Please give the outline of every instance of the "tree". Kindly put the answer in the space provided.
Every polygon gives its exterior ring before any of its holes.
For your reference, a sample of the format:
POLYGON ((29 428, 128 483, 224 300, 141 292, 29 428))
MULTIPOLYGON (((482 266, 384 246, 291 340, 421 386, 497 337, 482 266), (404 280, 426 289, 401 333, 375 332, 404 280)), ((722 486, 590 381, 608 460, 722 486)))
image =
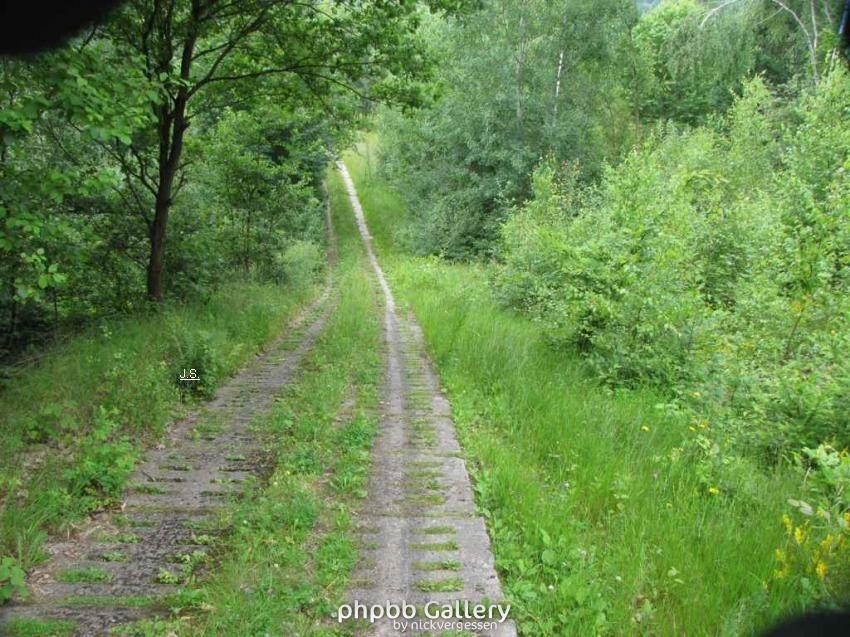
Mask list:
POLYGON ((75 47, 27 61, 0 61, 0 94, 3 106, 0 116, 0 258, 2 281, 0 300, 6 331, 6 346, 14 340, 24 312, 31 313, 31 324, 44 322, 37 307, 49 299, 54 321, 59 313, 58 288, 87 268, 76 250, 84 237, 88 238, 106 199, 115 187, 117 172, 97 145, 114 149, 129 143, 133 131, 149 123, 151 102, 157 93, 130 65, 122 64, 98 69, 101 57, 109 53, 107 44, 86 39, 75 47))
MULTIPOLYGON (((807 54, 810 77, 813 84, 817 85, 821 79, 823 62, 826 52, 822 48, 826 41, 830 57, 838 44, 835 34, 840 14, 834 4, 828 0, 758 0, 754 3, 750 0, 751 4, 760 5, 762 9, 770 9, 762 19, 776 21, 784 17, 783 31, 795 35, 790 43, 794 44, 793 39, 802 44, 807 54)), ((705 13, 700 25, 704 26, 730 7, 745 0, 724 0, 705 13)), ((782 55, 788 55, 788 51, 782 51, 782 55)))
POLYGON ((428 40, 441 62, 440 82, 434 88, 439 97, 433 107, 404 115, 388 112, 381 132, 387 147, 385 165, 411 202, 413 222, 408 239, 417 251, 441 253, 454 259, 491 251, 500 224, 512 206, 530 195, 530 175, 535 164, 548 154, 579 164, 583 179, 592 179, 606 159, 615 159, 630 139, 629 109, 620 62, 625 44, 623 38, 638 15, 630 0, 526 1, 521 3, 495 0, 466 20, 428 25, 428 40))
POLYGON ((144 219, 148 232, 147 294, 157 301, 163 297, 167 230, 171 207, 185 180, 184 142, 187 129, 197 115, 203 92, 222 85, 238 87, 235 92, 256 91, 270 96, 298 91, 308 100, 316 100, 333 112, 334 106, 326 98, 341 88, 380 99, 411 98, 415 93, 415 77, 425 69, 425 61, 416 49, 415 29, 419 18, 414 3, 390 3, 381 1, 299 2, 292 0, 132 0, 106 29, 106 34, 116 45, 118 53, 128 52, 141 61, 144 77, 161 85, 160 97, 154 107, 155 122, 151 130, 135 136, 128 148, 121 151, 119 159, 126 173, 137 213, 144 219))
POLYGON ((316 196, 329 156, 322 135, 326 132, 314 113, 289 110, 276 106, 249 111, 226 111, 203 141, 205 165, 198 176, 205 186, 203 192, 209 199, 204 205, 216 207, 214 230, 230 269, 239 269, 247 275, 262 270, 276 278, 275 266, 288 244, 295 240, 322 241, 322 203, 316 196))
POLYGON ((755 68, 755 45, 750 12, 745 6, 706 23, 704 8, 694 0, 667 0, 644 14, 632 31, 637 65, 642 68, 642 83, 633 98, 641 115, 648 119, 671 119, 691 124, 699 123, 708 115, 726 110, 746 78, 755 68))

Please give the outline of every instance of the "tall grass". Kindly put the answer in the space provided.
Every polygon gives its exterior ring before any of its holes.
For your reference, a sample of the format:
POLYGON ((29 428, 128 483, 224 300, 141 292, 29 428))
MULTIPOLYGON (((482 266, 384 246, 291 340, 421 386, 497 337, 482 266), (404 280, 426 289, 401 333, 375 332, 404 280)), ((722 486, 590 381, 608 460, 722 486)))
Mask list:
POLYGON ((13 556, 26 568, 41 559, 41 546, 49 533, 61 530, 92 509, 108 505, 120 494, 138 450, 157 436, 171 417, 197 398, 209 396, 222 381, 283 328, 286 321, 315 289, 307 281, 290 288, 252 282, 235 282, 223 287, 206 303, 167 306, 154 314, 104 324, 98 329, 78 337, 9 380, 0 395, 0 419, 4 444, 0 448, 0 554, 13 556), (188 394, 178 381, 179 375, 193 367, 202 378, 188 394))
POLYGON ((486 268, 408 257, 398 251, 392 239, 405 216, 400 202, 355 153, 347 157, 387 273, 399 299, 414 310, 451 399, 462 444, 474 477, 478 505, 487 517, 497 563, 523 635, 645 634, 736 635, 753 633, 782 615, 801 610, 802 598, 787 582, 775 579, 775 550, 787 540, 780 520, 785 498, 794 491, 795 477, 781 467, 767 475, 739 458, 732 470, 742 488, 729 492, 708 488, 686 452, 686 442, 699 435, 699 427, 665 404, 663 397, 648 389, 614 391, 595 382, 574 352, 553 350, 544 339, 541 325, 501 308, 491 296, 486 268))

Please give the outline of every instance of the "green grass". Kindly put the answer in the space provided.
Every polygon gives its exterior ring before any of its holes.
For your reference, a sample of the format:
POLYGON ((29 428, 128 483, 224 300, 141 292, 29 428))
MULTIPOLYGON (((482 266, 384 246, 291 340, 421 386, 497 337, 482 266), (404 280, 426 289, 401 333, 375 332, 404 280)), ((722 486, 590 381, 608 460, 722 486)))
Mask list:
POLYGON ((439 542, 432 542, 410 543, 409 547, 413 550, 428 551, 455 551, 459 549, 458 543, 452 540, 451 541, 439 542))
POLYGON ((64 606, 99 607, 132 608, 152 608, 163 607, 167 605, 169 598, 165 598, 152 596, 109 596, 87 595, 79 595, 62 598, 61 603, 64 606))
POLYGON ((0 387, 0 422, 4 423, 0 460, 0 555, 14 556, 26 569, 44 557, 41 547, 48 534, 62 530, 91 510, 107 506, 121 496, 139 448, 152 442, 174 415, 186 410, 185 403, 207 396, 267 341, 277 335, 288 319, 315 293, 315 288, 295 289, 251 282, 240 282, 225 286, 204 303, 163 306, 158 312, 106 323, 47 353, 41 361, 19 369, 0 387), (184 368, 196 368, 203 381, 189 393, 176 380, 184 368))
POLYGON ((463 588, 463 580, 460 578, 454 577, 456 578, 450 578, 438 580, 423 580, 417 581, 415 585, 418 590, 422 592, 452 592, 461 591, 463 588))
POLYGON ((225 516, 232 530, 217 537, 209 575, 189 586, 193 602, 184 606, 180 619, 139 624, 128 634, 161 635, 173 631, 182 636, 303 635, 340 635, 338 627, 327 622, 341 602, 357 557, 352 509, 361 503, 368 478, 371 446, 376 430, 377 390, 381 375, 379 302, 341 181, 333 174, 329 184, 334 223, 339 239, 339 262, 334 274, 339 305, 301 366, 302 373, 282 392, 270 413, 259 416, 253 423, 257 432, 266 439, 276 458, 274 469, 265 482, 239 502, 230 504, 225 516), (353 409, 341 411, 353 399, 353 409))
POLYGON ((68 620, 43 620, 23 618, 16 618, 10 620, 2 626, 6 634, 10 637, 62 637, 72 635, 76 627, 76 623, 68 620))
POLYGON ((424 528, 418 531, 418 533, 430 535, 433 534, 448 534, 456 532, 454 527, 446 525, 438 525, 424 528))
POLYGON ((461 569, 461 563, 455 560, 442 560, 438 561, 422 561, 413 563, 414 569, 425 571, 448 570, 456 571, 461 569))
POLYGON ((734 459, 736 487, 713 495, 681 451, 692 425, 666 407, 664 398, 647 389, 615 392, 593 380, 576 353, 552 350, 535 322, 501 308, 491 296, 486 266, 450 264, 434 258, 413 258, 400 252, 397 240, 407 217, 401 201, 368 167, 361 153, 347 156, 380 257, 399 302, 414 310, 452 403, 461 442, 473 475, 477 505, 487 518, 497 564, 521 634, 531 636, 592 634, 727 635, 751 634, 783 615, 801 610, 803 595, 786 581, 776 581, 774 551, 786 543, 781 521, 785 498, 794 493, 795 476, 780 469, 768 476, 740 457, 734 459))
POLYGON ((70 583, 97 583, 108 582, 112 580, 112 576, 105 570, 95 567, 88 567, 90 568, 70 569, 59 572, 56 578, 58 581, 70 583))
POLYGON ((160 584, 169 585, 175 585, 179 583, 181 579, 180 576, 171 570, 164 568, 160 568, 156 577, 155 576, 155 581, 160 584))

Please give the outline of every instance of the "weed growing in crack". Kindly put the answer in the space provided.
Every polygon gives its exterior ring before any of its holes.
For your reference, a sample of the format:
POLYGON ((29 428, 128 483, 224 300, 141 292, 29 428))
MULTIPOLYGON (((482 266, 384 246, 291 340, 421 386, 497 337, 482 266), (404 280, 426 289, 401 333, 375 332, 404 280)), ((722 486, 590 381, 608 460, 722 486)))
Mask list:
POLYGON ((128 553, 121 551, 111 551, 100 554, 99 558, 104 561, 109 562, 125 562, 128 558, 128 553))
POLYGON ((69 583, 101 583, 110 582, 113 578, 109 572, 97 567, 86 567, 88 568, 68 569, 59 572, 55 578, 59 581, 69 583))
POLYGON ((447 525, 438 525, 434 526, 426 527, 417 531, 417 533, 422 534, 432 535, 437 534, 448 534, 457 532, 454 527, 447 525))
POLYGON ((459 549, 457 542, 453 541, 437 542, 412 543, 408 546, 413 550, 430 551, 455 551, 459 549))
POLYGON ((438 561, 422 561, 414 562, 413 566, 415 570, 430 571, 446 570, 455 571, 459 570, 463 567, 460 562, 456 560, 442 560, 438 561))
POLYGON ((463 590, 463 580, 459 578, 446 578, 448 579, 436 580, 420 580, 415 583, 415 587, 422 592, 455 592, 463 590))

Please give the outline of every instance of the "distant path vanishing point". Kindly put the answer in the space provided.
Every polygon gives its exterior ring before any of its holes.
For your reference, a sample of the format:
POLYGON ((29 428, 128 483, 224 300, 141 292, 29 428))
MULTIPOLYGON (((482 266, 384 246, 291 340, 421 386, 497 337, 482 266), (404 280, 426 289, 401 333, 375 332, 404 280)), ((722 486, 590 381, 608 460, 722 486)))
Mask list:
MULTIPOLYGON (((450 408, 426 353, 420 327, 412 316, 400 316, 390 289, 374 251, 371 238, 354 185, 345 165, 338 162, 368 257, 385 300, 384 335, 386 350, 386 375, 382 389, 379 432, 373 452, 373 462, 367 498, 357 521, 362 559, 355 574, 354 587, 348 595, 349 603, 376 604, 408 602, 422 610, 428 602, 452 603, 459 600, 493 605, 504 600, 483 518, 476 514, 471 485, 455 432, 450 408)), ((403 634, 385 619, 365 629, 364 635, 379 636, 403 634)), ((509 620, 492 629, 475 633, 495 637, 515 637, 515 624, 509 620)))

